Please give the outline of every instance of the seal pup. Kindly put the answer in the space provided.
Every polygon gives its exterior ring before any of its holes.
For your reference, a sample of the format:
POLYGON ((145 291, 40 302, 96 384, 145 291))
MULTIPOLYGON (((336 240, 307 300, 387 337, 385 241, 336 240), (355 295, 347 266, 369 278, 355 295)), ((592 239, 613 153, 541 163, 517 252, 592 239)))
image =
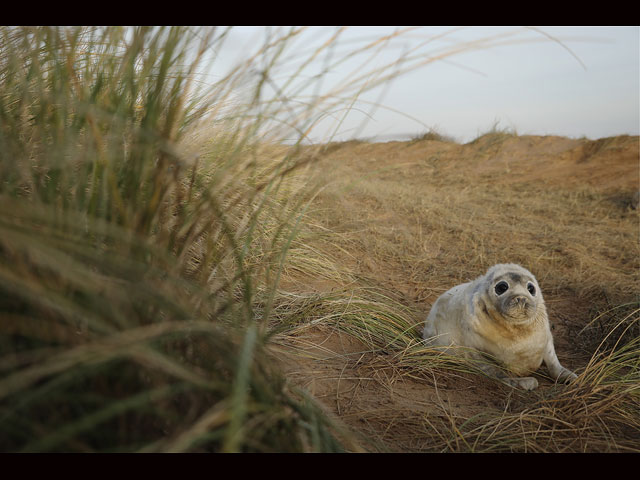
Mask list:
POLYGON ((555 352, 546 309, 540 288, 534 275, 518 264, 497 264, 487 270, 486 274, 470 282, 455 286, 440 296, 432 306, 423 331, 423 337, 430 345, 447 347, 454 346, 470 348, 456 351, 477 359, 483 359, 482 352, 489 355, 504 365, 514 376, 508 376, 497 366, 483 363, 481 368, 486 373, 503 381, 512 386, 532 390, 538 386, 538 381, 533 377, 521 376, 536 371, 544 361, 552 377, 561 382, 566 382, 577 378, 576 374, 561 365, 555 352))

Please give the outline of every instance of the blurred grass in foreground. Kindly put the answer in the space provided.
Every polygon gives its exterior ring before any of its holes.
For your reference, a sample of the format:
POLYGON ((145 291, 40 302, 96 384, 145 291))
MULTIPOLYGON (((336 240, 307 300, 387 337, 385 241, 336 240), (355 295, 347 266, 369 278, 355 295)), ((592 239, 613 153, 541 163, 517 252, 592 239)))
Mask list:
MULTIPOLYGON (((285 173, 296 168, 295 146, 272 153, 257 150, 265 145, 260 102, 231 101, 234 86, 248 80, 251 59, 214 84, 199 82, 200 69, 208 68, 229 30, 180 28, 1 28, 0 35, 0 441, 1 451, 342 451, 334 426, 304 393, 291 390, 264 355, 266 331, 254 309, 255 295, 269 295, 300 205, 288 196, 297 187, 285 182, 285 173)), ((259 59, 275 58, 285 41, 264 44, 259 59)), ((261 87, 258 83, 253 94, 259 100, 261 87)))

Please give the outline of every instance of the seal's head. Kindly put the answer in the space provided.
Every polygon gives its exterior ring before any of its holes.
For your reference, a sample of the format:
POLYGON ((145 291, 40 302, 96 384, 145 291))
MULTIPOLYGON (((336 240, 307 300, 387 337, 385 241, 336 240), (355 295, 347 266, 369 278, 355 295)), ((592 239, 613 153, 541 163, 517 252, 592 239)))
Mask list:
POLYGON ((516 264, 498 264, 490 268, 485 275, 483 285, 486 297, 494 309, 506 320, 514 324, 527 322, 533 319, 544 304, 541 292, 535 277, 531 272, 516 264))

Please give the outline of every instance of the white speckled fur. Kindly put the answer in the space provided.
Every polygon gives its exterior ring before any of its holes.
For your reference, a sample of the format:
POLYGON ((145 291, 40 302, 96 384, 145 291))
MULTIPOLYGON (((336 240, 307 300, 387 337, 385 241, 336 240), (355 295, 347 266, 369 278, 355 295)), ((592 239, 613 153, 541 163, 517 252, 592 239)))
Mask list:
POLYGON ((552 377, 563 383, 577 378, 575 374, 560 364, 555 352, 545 305, 537 280, 531 272, 516 264, 498 264, 490 268, 485 275, 473 281, 453 287, 438 298, 431 308, 423 332, 423 337, 430 345, 446 347, 457 346, 471 348, 463 350, 465 355, 480 358, 484 352, 500 362, 516 376, 506 376, 498 367, 484 363, 484 372, 514 386, 530 391, 538 386, 536 378, 520 376, 537 371, 543 361, 552 377), (496 293, 496 285, 505 281, 509 288, 502 294, 496 293))

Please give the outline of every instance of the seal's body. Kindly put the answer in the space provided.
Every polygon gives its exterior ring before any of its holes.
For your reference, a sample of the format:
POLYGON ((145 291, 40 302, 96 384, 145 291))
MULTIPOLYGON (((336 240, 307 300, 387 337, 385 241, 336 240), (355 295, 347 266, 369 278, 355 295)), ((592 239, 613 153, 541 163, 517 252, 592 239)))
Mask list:
POLYGON ((530 390, 539 386, 534 377, 520 377, 538 369, 544 361, 551 375, 560 382, 577 378, 575 374, 560 364, 555 352, 545 305, 537 280, 531 272, 516 264, 499 264, 490 268, 485 275, 471 282, 456 286, 446 292, 436 300, 427 318, 422 337, 431 345, 448 347, 453 346, 470 348, 455 350, 479 359, 482 352, 489 355, 504 365, 515 377, 506 376, 497 366, 484 364, 483 369, 486 373, 499 378, 511 385, 530 390))

